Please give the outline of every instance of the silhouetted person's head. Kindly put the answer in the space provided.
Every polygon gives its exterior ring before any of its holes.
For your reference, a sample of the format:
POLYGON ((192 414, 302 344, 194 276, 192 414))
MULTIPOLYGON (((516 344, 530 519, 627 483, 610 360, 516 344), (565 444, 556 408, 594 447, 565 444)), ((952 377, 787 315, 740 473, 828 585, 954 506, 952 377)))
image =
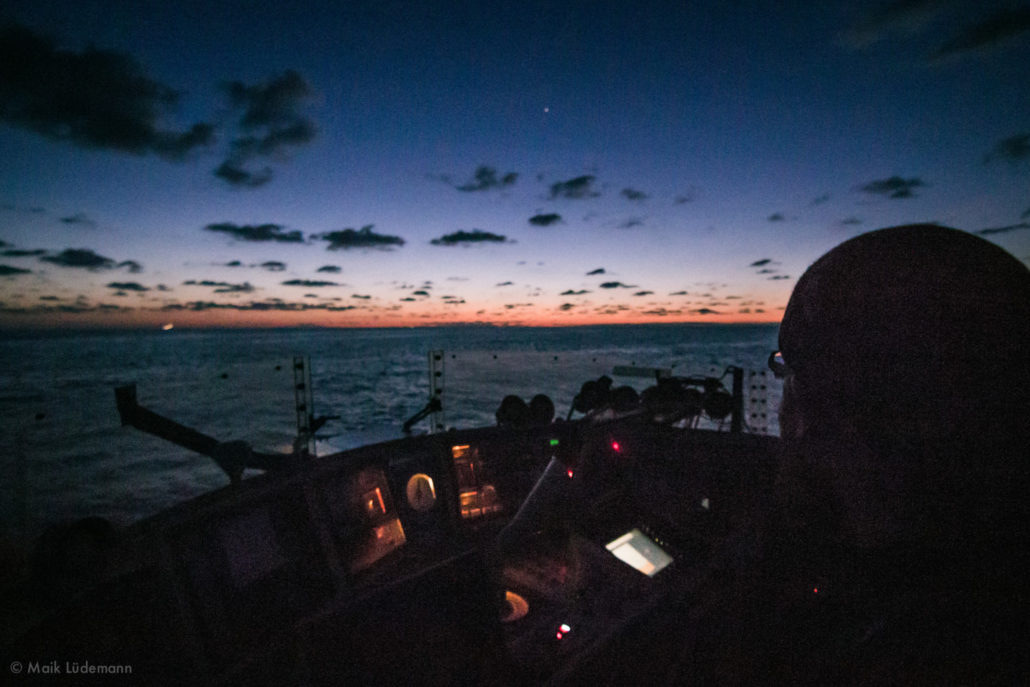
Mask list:
POLYGON ((1014 257, 992 243, 961 231, 932 225, 911 225, 874 231, 841 243, 814 263, 797 282, 780 326, 780 348, 788 368, 781 419, 783 439, 805 449, 785 466, 784 486, 805 482, 809 490, 831 490, 846 536, 867 544, 947 535, 957 525, 959 539, 978 536, 1008 508, 1009 490, 1026 483, 1030 405, 1030 271, 1014 257))

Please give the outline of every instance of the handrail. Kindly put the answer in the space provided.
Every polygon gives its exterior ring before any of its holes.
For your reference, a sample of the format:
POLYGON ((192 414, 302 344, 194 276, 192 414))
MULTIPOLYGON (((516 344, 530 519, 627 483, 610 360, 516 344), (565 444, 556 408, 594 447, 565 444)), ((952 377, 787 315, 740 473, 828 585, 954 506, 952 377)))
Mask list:
POLYGON ((138 404, 136 384, 131 384, 115 388, 115 398, 122 425, 135 428, 212 458, 235 484, 240 480, 244 469, 255 469, 267 471, 285 469, 292 461, 293 456, 286 454, 255 452, 246 442, 240 441, 223 442, 165 417, 138 404))

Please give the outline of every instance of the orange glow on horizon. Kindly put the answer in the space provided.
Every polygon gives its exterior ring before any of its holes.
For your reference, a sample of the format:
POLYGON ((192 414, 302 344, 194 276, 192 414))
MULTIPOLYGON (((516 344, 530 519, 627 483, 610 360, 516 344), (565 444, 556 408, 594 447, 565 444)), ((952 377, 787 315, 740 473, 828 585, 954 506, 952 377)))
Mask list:
POLYGON ((79 313, 57 312, 0 313, 0 329, 168 329, 171 335, 175 330, 197 328, 276 328, 299 327, 337 328, 430 327, 436 326, 475 325, 543 327, 677 323, 744 324, 778 324, 782 310, 772 309, 764 313, 705 315, 690 314, 662 316, 623 312, 616 315, 590 314, 570 314, 566 312, 542 312, 530 317, 526 312, 487 314, 450 312, 442 313, 385 312, 259 311, 213 310, 170 312, 155 310, 130 310, 79 313))

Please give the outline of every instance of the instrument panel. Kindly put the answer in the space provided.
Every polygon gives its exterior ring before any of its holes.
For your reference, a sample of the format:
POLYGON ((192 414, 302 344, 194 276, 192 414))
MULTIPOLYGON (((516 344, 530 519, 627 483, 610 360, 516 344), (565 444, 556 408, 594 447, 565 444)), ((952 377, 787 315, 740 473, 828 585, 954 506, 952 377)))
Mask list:
POLYGON ((339 457, 358 467, 336 473, 328 484, 321 485, 336 541, 348 572, 362 577, 365 571, 373 572, 381 561, 410 558, 413 564, 425 565, 432 557, 446 555, 495 534, 518 509, 539 478, 551 457, 569 443, 570 428, 556 424, 519 434, 497 428, 485 428, 422 436, 358 450, 339 457))

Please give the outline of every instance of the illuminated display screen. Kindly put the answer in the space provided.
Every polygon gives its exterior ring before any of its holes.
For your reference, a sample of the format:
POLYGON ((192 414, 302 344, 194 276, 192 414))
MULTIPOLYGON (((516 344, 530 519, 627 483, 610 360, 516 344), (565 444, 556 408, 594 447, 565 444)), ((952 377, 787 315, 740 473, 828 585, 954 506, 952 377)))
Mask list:
POLYGON ((461 516, 465 519, 473 519, 488 515, 499 513, 503 510, 496 487, 491 483, 484 481, 484 468, 478 448, 467 445, 456 445, 451 448, 453 462, 457 476, 461 516))
POLYGON ((639 530, 635 528, 605 545, 606 549, 619 559, 642 573, 652 577, 672 562, 672 558, 657 544, 639 530))
POLYGON ((358 524, 360 533, 353 538, 350 571, 355 572, 366 568, 406 543, 404 530, 395 510, 385 475, 379 468, 368 468, 357 473, 350 478, 348 486, 348 506, 344 517, 346 522, 358 524))

